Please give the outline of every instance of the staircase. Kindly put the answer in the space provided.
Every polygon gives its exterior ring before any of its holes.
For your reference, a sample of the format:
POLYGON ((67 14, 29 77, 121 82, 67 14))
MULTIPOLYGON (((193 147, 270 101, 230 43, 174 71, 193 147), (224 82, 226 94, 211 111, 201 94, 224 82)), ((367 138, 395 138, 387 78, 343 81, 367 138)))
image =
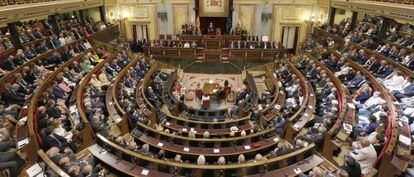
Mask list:
POLYGON ((222 63, 229 63, 229 49, 227 48, 223 48, 221 52, 221 59, 222 63))
POLYGON ((198 47, 197 51, 196 62, 203 62, 205 58, 204 55, 204 48, 202 47, 198 47))

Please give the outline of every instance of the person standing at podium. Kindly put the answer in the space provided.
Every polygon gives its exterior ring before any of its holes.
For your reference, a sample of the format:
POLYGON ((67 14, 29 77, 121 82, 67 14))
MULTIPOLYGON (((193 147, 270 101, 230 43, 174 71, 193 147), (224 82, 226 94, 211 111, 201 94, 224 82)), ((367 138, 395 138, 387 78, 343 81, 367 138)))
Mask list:
POLYGON ((209 23, 208 31, 208 35, 214 35, 215 30, 214 26, 212 22, 209 23))

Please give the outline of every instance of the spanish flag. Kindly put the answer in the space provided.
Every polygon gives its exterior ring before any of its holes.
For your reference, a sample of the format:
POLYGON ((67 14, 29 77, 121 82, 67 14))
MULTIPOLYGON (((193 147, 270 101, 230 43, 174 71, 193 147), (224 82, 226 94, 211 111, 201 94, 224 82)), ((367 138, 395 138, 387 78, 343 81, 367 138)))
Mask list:
POLYGON ((196 31, 199 31, 200 29, 200 20, 199 16, 197 16, 196 23, 196 31))

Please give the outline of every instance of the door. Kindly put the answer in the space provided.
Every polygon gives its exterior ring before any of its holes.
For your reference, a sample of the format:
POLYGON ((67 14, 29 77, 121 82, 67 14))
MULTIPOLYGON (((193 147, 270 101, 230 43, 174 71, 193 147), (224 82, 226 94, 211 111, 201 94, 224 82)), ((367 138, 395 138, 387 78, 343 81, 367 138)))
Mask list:
POLYGON ((289 49, 293 49, 293 51, 296 51, 298 43, 299 33, 299 27, 297 26, 284 26, 282 30, 282 43, 283 47, 289 49))
POLYGON ((132 25, 132 32, 134 40, 138 40, 145 39, 147 42, 149 38, 148 27, 148 25, 146 24, 138 24, 136 25, 132 25))

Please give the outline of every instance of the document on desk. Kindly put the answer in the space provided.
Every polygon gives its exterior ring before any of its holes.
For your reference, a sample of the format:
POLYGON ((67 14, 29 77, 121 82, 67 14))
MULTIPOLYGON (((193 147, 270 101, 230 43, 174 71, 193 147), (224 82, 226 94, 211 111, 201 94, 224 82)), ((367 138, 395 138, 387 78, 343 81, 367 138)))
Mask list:
POLYGON ((19 149, 25 145, 29 143, 29 138, 24 138, 26 139, 23 139, 17 142, 17 149, 19 149))
POLYGON ((298 174, 302 173, 301 169, 299 168, 294 169, 292 170, 296 173, 294 174, 298 174))
POLYGON ((347 103, 349 108, 354 109, 355 109, 355 105, 351 103, 347 103))
POLYGON ((142 170, 141 174, 147 176, 149 174, 149 170, 145 169, 143 170, 142 170))
POLYGON ((42 177, 44 176, 43 169, 38 163, 35 163, 35 164, 27 169, 26 168, 26 173, 27 173, 29 177, 42 177))
POLYGON ((220 153, 220 150, 218 149, 214 149, 213 152, 216 153, 220 153))
POLYGON ((399 141, 406 146, 412 145, 411 144, 411 138, 400 134, 399 137, 399 141))

